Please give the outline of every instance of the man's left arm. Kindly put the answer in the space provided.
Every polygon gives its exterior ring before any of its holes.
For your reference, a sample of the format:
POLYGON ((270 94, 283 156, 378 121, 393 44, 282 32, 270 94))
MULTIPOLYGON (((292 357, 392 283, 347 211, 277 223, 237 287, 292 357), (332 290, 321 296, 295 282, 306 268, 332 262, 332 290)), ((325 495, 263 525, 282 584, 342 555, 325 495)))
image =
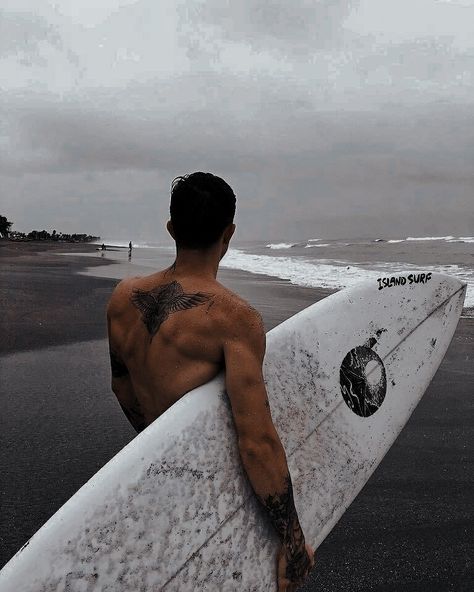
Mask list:
POLYGON ((127 368, 118 355, 114 350, 110 349, 110 356, 112 375, 112 389, 123 411, 135 430, 139 433, 146 427, 146 423, 141 411, 140 406, 135 394, 129 373, 127 368))
POLYGON ((109 342, 109 348, 112 378, 111 385, 113 391, 124 413, 138 434, 146 427, 146 422, 141 410, 139 402, 135 394, 128 368, 122 360, 119 354, 112 344, 110 315, 107 313, 107 319, 109 342))

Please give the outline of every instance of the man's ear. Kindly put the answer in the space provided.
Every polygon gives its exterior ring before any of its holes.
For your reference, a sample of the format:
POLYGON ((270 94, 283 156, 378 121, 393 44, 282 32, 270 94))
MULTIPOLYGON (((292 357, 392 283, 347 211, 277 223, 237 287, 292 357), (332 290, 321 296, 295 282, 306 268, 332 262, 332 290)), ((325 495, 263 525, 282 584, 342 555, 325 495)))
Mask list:
POLYGON ((169 220, 166 226, 169 233, 174 240, 175 240, 175 236, 173 226, 171 220, 169 220))
POLYGON ((229 244, 230 241, 234 233, 236 228, 235 224, 230 224, 225 230, 223 236, 223 240, 224 244, 229 244))

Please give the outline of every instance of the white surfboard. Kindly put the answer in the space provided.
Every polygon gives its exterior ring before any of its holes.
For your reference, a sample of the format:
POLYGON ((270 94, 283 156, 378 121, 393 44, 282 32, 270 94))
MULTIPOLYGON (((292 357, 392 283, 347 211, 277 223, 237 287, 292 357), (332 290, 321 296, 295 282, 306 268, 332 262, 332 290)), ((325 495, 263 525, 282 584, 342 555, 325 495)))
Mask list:
MULTIPOLYGON (((188 394, 138 436, 81 488, 30 540, 0 572, 0 592, 117 592, 266 591, 274 589, 277 539, 262 509, 257 503, 241 467, 231 415, 222 375, 188 394)), ((449 276, 419 273, 371 281, 337 293, 295 315, 268 333, 264 372, 274 420, 286 450, 293 481, 297 508, 308 541, 317 548, 366 482, 407 421, 442 360, 457 325, 465 295, 465 285, 449 276)))

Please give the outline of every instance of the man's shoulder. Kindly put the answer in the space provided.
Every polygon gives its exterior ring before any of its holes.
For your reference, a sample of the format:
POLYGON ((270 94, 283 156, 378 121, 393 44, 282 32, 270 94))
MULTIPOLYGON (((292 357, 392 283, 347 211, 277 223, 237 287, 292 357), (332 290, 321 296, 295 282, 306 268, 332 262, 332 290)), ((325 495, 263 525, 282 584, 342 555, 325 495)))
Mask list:
POLYGON ((122 311, 124 307, 127 308, 130 304, 130 299, 133 292, 136 288, 140 286, 144 278, 141 276, 136 276, 132 277, 127 277, 121 280, 116 286, 112 293, 107 306, 107 311, 109 315, 122 311))
POLYGON ((260 313, 243 298, 226 288, 224 288, 217 298, 224 323, 229 330, 233 333, 238 332, 264 332, 263 321, 260 313))

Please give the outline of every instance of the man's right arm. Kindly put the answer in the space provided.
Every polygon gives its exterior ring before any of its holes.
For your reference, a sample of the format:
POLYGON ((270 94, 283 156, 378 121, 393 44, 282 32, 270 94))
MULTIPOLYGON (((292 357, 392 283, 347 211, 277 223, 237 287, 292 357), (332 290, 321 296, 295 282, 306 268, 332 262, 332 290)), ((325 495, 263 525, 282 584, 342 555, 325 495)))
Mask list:
POLYGON ((312 551, 309 556, 304 537, 298 518, 293 499, 293 489, 284 450, 272 420, 262 372, 262 366, 265 350, 265 335, 262 322, 257 312, 252 309, 245 309, 235 320, 224 345, 226 388, 230 401, 238 438, 238 445, 244 468, 257 497, 265 509, 280 538, 282 549, 279 568, 284 562, 286 574, 280 574, 279 590, 287 590, 281 583, 281 579, 285 577, 293 584, 300 583, 310 570, 312 563, 312 551))

